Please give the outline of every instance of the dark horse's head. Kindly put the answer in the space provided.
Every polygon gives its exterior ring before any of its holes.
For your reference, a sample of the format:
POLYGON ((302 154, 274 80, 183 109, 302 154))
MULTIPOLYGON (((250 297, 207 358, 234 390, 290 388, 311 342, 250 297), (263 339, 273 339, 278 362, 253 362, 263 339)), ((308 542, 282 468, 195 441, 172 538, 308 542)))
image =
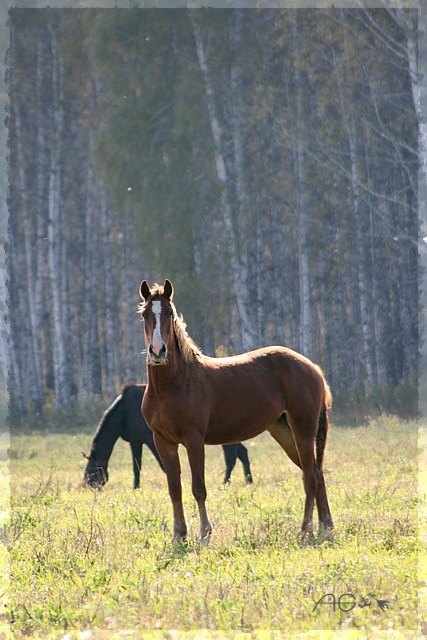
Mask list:
POLYGON ((170 281, 166 279, 163 286, 155 285, 150 289, 145 279, 140 286, 140 295, 144 302, 140 307, 141 314, 144 321, 145 341, 147 348, 147 355, 149 363, 153 365, 163 365, 167 363, 168 359, 168 350, 170 347, 169 341, 173 339, 173 319, 175 310, 172 302, 173 294, 173 288, 170 281))
POLYGON ((108 463, 106 460, 97 460, 93 455, 87 456, 84 453, 84 457, 88 460, 84 473, 84 483, 91 488, 99 490, 108 482, 108 469, 107 467, 108 463))

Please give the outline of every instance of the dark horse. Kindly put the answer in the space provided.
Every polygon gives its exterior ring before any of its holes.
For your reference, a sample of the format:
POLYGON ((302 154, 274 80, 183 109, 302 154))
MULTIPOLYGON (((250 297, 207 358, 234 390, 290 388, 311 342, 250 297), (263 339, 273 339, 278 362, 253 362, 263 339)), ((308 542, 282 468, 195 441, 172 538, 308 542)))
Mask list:
POLYGON ((328 503, 322 467, 328 427, 328 410, 331 405, 331 392, 320 368, 305 357, 287 348, 277 346, 267 347, 233 357, 215 358, 204 356, 188 335, 182 317, 178 316, 173 301, 173 286, 167 278, 163 286, 155 285, 150 289, 144 279, 140 286, 140 294, 144 302, 139 306, 144 322, 145 341, 147 348, 148 382, 142 405, 142 412, 154 435, 154 441, 165 468, 174 517, 174 540, 186 539, 187 529, 183 509, 178 444, 186 446, 192 477, 192 491, 200 512, 200 539, 208 542, 212 529, 206 510, 205 463, 205 444, 235 443, 256 436, 267 429, 295 464, 301 468, 306 498, 300 538, 312 533, 314 504, 316 500, 319 519, 319 532, 323 537, 333 529, 333 523, 328 503))
MULTIPOLYGON (((163 466, 153 440, 153 435, 141 413, 141 405, 146 385, 140 384, 138 385, 129 385, 123 388, 122 392, 105 412, 99 424, 93 440, 90 452, 84 474, 84 482, 94 488, 101 488, 108 480, 108 464, 114 445, 119 437, 130 443, 132 454, 134 481, 134 489, 140 488, 140 475, 142 452, 142 448, 144 444, 150 449, 163 469, 163 466)), ((241 460, 244 469, 245 479, 248 484, 253 483, 247 449, 240 443, 235 445, 227 445, 223 446, 226 465, 224 483, 228 482, 237 459, 241 460)))
POLYGON ((163 466, 153 440, 153 435, 141 413, 141 403, 146 385, 130 385, 123 388, 122 392, 105 412, 99 424, 93 440, 84 474, 84 482, 94 488, 101 488, 108 480, 108 463, 115 444, 119 437, 130 443, 132 454, 134 481, 134 489, 139 488, 142 450, 144 444, 150 449, 162 468, 163 466))

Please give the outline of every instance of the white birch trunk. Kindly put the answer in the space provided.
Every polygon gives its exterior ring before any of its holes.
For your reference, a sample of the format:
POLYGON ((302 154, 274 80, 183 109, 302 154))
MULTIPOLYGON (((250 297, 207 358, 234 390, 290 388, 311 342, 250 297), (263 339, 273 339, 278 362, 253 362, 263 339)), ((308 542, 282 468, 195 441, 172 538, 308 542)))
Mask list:
POLYGON ((299 287, 300 309, 300 341, 299 350, 309 358, 312 352, 311 335, 311 307, 309 277, 309 248, 308 244, 309 236, 306 194, 305 152, 304 151, 302 118, 303 114, 303 101, 301 79, 298 67, 299 61, 299 51, 297 11, 295 11, 292 25, 293 31, 293 45, 295 53, 295 63, 294 67, 296 99, 296 134, 297 138, 296 155, 297 208, 297 219, 299 242, 299 287))
POLYGON ((222 150, 222 135, 217 116, 214 96, 210 74, 203 46, 201 34, 192 10, 190 9, 189 14, 193 29, 198 59, 203 78, 213 141, 216 167, 221 194, 221 206, 222 216, 229 246, 231 270, 233 289, 242 325, 242 349, 247 350, 254 344, 254 331, 246 309, 245 302, 247 295, 244 278, 242 272, 244 268, 239 259, 237 238, 236 238, 232 220, 232 210, 228 190, 228 177, 222 150))
POLYGON ((265 266, 264 253, 264 220, 261 212, 257 212, 255 223, 255 263, 254 267, 255 271, 256 295, 257 307, 256 305, 257 319, 257 340, 258 344, 256 346, 260 347, 264 345, 266 341, 266 326, 268 318, 264 297, 264 270, 265 266))
MULTIPOLYGON (((380 325, 379 302, 379 293, 377 283, 377 262, 375 240, 376 229, 374 215, 370 197, 369 198, 369 221, 370 241, 369 246, 372 272, 370 282, 371 292, 373 303, 372 342, 375 354, 375 359, 374 363, 375 369, 375 376, 376 384, 385 382, 385 373, 382 353, 380 347, 380 342, 379 337, 381 333, 380 325)), ((368 182, 371 183, 370 160, 369 155, 368 142, 365 140, 365 162, 368 182)))
POLYGON ((356 150, 356 141, 355 126, 350 115, 350 121, 348 130, 351 168, 351 176, 353 199, 353 209, 355 221, 356 233, 355 243, 358 262, 358 289, 360 301, 360 307, 363 337, 363 341, 368 384, 371 390, 375 382, 374 375, 374 369, 372 359, 372 343, 369 313, 368 291, 365 258, 363 248, 363 239, 359 173, 356 150))
POLYGON ((62 244, 64 240, 63 236, 62 193, 62 153, 64 118, 62 103, 62 84, 63 80, 61 76, 57 40, 56 25, 52 25, 51 32, 53 67, 53 140, 50 160, 49 193, 48 250, 49 275, 52 299, 54 352, 53 356, 54 366, 55 401, 57 409, 68 406, 70 400, 67 379, 67 360, 62 311, 62 302, 64 282, 63 275, 62 244))
POLYGON ((107 196, 104 187, 100 187, 100 194, 101 218, 101 227, 103 251, 104 286, 105 296, 104 304, 105 314, 105 351, 106 355, 105 370, 105 377, 108 394, 112 396, 116 391, 117 354, 116 349, 117 333, 115 329, 116 325, 115 319, 117 315, 115 300, 116 291, 114 285, 114 273, 112 255, 112 238, 111 211, 108 205, 107 196))
MULTIPOLYGON (((115 330, 117 313, 117 307, 115 303, 116 289, 114 285, 114 274, 112 248, 112 223, 111 219, 112 213, 109 205, 107 193, 105 187, 101 185, 97 191, 100 208, 100 225, 102 241, 104 288, 104 298, 103 302, 104 316, 104 342, 105 364, 105 384, 109 397, 116 393, 117 359, 117 350, 116 345, 118 337, 115 330)), ((101 102, 102 90, 100 77, 96 69, 90 64, 91 73, 94 79, 94 99, 96 110, 101 109, 101 102)))
POLYGON ((141 354, 145 348, 144 343, 143 329, 140 317, 137 313, 137 304, 140 300, 138 294, 138 285, 141 275, 140 264, 138 271, 134 268, 136 263, 134 237, 134 215, 129 212, 124 215, 123 224, 123 235, 122 244, 124 284, 123 291, 124 298, 123 302, 124 308, 123 318, 122 339, 124 346, 124 376, 127 381, 139 381, 145 374, 145 356, 141 354))
POLYGON ((102 390, 101 377, 100 348, 98 324, 98 306, 97 287, 95 281, 99 276, 100 269, 96 230, 97 226, 96 212, 98 204, 95 199, 96 192, 93 161, 93 133, 91 125, 89 131, 88 172, 86 214, 86 227, 84 247, 84 333, 83 338, 82 385, 79 390, 79 395, 83 403, 89 403, 93 401, 94 397, 101 394, 102 390))
POLYGON ((2 378, 0 385, 0 390, 6 390, 10 361, 8 344, 9 330, 8 324, 6 320, 7 281, 8 277, 7 271, 6 258, 2 247, 0 250, 0 370, 2 378))
MULTIPOLYGON (((10 412, 12 417, 22 416, 28 409, 28 399, 27 394, 28 382, 24 383, 23 375, 29 368, 27 355, 28 351, 25 347, 25 331, 21 328, 25 311, 26 290, 24 290, 25 276, 22 262, 19 258, 19 247, 22 243, 19 234, 18 222, 15 214, 14 219, 10 215, 8 232, 9 248, 9 296, 8 301, 10 325, 9 341, 10 355, 10 370, 8 380, 8 385, 10 393, 10 412)), ((18 190, 18 184, 11 179, 11 194, 18 190)), ((11 201, 15 210, 17 206, 16 198, 12 195, 11 201)))
POLYGON ((357 271, 357 292, 359 300, 362 334, 364 362, 366 369, 367 382, 366 386, 368 391, 372 390, 375 381, 374 376, 374 368, 372 360, 372 342, 369 312, 368 291, 365 257, 363 247, 364 242, 362 226, 362 219, 360 189, 360 180, 356 146, 356 132, 354 118, 350 108, 345 99, 342 83, 342 70, 338 63, 334 49, 332 49, 333 61, 343 120, 346 128, 350 155, 350 170, 354 220, 355 224, 355 246, 358 266, 357 271))
POLYGON ((38 32, 36 100, 38 117, 37 126, 36 192, 36 236, 35 240, 36 256, 36 273, 34 297, 35 301, 36 331, 40 356, 41 382, 44 387, 44 375, 47 367, 46 359, 43 355, 43 344, 45 329, 44 317, 45 313, 47 283, 48 259, 47 248, 49 204, 48 203, 49 181, 49 158, 47 140, 47 116, 46 116, 44 83, 48 68, 48 44, 45 31, 38 32))
MULTIPOLYGON (((421 178, 422 182, 422 190, 424 197, 427 196, 427 126, 426 122, 422 122, 421 114, 420 91, 418 76, 417 53, 417 46, 415 29, 406 22, 407 49, 408 65, 411 84, 411 88, 414 107, 417 116, 419 147, 420 167, 423 174, 421 178)), ((425 87, 426 79, 424 76, 424 82, 421 89, 424 93, 424 100, 426 97, 426 91, 425 87)))
MULTIPOLYGON (((27 328, 27 338, 29 353, 30 369, 27 373, 32 407, 34 411, 41 412, 43 404, 39 353, 37 337, 37 329, 35 299, 35 289, 36 275, 33 268, 34 260, 34 252, 31 213, 25 168, 25 157, 23 147, 23 132, 19 107, 19 96, 14 96, 11 102, 11 107, 14 118, 16 147, 17 162, 19 185, 22 209, 20 218, 22 223, 24 246, 24 254, 19 257, 25 265, 25 287, 27 295, 27 307, 25 311, 29 324, 27 328)), ((22 324, 26 323, 22 317, 22 324)))

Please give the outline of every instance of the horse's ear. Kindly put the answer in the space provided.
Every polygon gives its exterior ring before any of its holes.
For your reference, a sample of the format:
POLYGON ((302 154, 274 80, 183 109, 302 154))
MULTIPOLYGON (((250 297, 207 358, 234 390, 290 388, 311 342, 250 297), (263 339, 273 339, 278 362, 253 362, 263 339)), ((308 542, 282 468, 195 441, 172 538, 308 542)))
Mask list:
POLYGON ((150 290, 149 288, 146 280, 144 280, 141 282, 140 289, 140 295, 143 300, 147 300, 150 294, 150 290))
POLYGON ((172 300, 173 294, 174 292, 172 284, 169 279, 165 279, 165 281, 163 287, 163 294, 167 300, 172 300))

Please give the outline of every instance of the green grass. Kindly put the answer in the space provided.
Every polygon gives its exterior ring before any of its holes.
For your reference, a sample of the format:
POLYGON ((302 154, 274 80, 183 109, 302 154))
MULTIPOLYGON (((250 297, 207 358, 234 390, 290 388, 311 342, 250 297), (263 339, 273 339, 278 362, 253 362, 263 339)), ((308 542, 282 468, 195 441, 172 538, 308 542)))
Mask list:
POLYGON ((6 610, 8 605, 8 595, 10 584, 8 553, 6 542, 6 533, 9 515, 10 494, 9 489, 9 461, 8 457, 9 437, 8 432, 0 432, 0 638, 5 638, 9 636, 9 627, 6 614, 6 610))
POLYGON ((303 547, 297 542, 303 507, 302 476, 267 433, 248 443, 255 483, 251 488, 244 485, 241 467, 235 469, 230 486, 222 487, 223 459, 220 447, 207 447, 208 509, 214 529, 211 544, 206 548, 197 544, 198 524, 197 510, 191 495, 186 451, 181 450, 185 506, 189 531, 189 543, 175 547, 170 543, 172 520, 165 479, 150 452, 144 452, 140 491, 133 491, 129 446, 120 440, 110 461, 110 482, 100 494, 81 488, 84 463, 81 452, 89 449, 91 431, 67 434, 23 432, 12 436, 10 448, 11 486, 10 554, 12 579, 8 614, 15 637, 59 637, 66 630, 70 637, 84 630, 111 630, 112 635, 122 630, 157 630, 157 637, 166 639, 165 630, 222 629, 223 633, 235 631, 285 630, 290 633, 322 629, 340 629, 346 638, 352 630, 370 631, 376 638, 385 630, 417 630, 417 553, 419 547, 417 525, 417 424, 386 417, 361 428, 332 428, 327 448, 325 476, 336 529, 334 541, 303 547), (353 593, 358 605, 346 613, 325 605, 312 609, 323 593, 353 593), (389 600, 389 607, 382 610, 373 598, 389 600), (358 606, 371 593, 371 606, 358 606))

